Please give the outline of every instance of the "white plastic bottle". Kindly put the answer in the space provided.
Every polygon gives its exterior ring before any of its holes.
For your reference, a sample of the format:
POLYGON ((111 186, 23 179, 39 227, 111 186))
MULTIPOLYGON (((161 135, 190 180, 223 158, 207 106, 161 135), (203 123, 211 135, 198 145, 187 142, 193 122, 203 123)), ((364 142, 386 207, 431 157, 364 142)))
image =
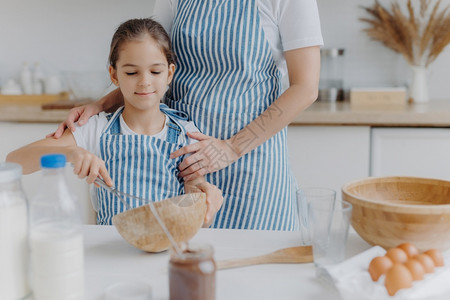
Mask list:
POLYGON ((13 163, 0 163, 0 299, 5 300, 16 300, 26 298, 30 293, 28 282, 28 243, 27 245, 28 233, 27 208, 26 199, 21 186, 22 169, 20 165, 13 163))
POLYGON ((29 66, 28 63, 25 62, 23 65, 20 75, 20 81, 24 94, 31 94, 33 93, 32 80, 32 74, 29 66))
POLYGON ((84 254, 80 210, 73 196, 69 190, 64 171, 66 160, 65 156, 61 154, 52 154, 41 157, 42 181, 39 192, 30 200, 30 240, 31 262, 31 278, 34 300, 84 300, 84 254))

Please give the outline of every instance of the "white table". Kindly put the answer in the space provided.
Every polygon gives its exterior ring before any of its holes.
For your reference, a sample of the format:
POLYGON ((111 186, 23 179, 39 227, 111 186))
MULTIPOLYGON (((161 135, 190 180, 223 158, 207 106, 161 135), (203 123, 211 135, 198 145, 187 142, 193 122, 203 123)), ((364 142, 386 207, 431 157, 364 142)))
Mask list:
MULTIPOLYGON (((110 285, 117 282, 131 280, 142 280, 151 284, 153 291, 153 299, 169 299, 168 276, 168 269, 169 255, 167 251, 156 254, 146 253, 130 246, 119 234, 113 226, 84 225, 83 229, 85 242, 85 255, 86 299, 98 300, 103 299, 104 290, 110 285)), ((217 271, 216 278, 216 299, 284 299, 315 299, 338 299, 338 295, 329 287, 315 278, 315 269, 312 263, 305 264, 279 264, 261 265, 217 271)), ((264 254, 286 247, 296 246, 300 245, 299 232, 251 231, 245 230, 201 229, 191 242, 208 243, 214 246, 216 261, 225 259, 240 258, 264 254)), ((363 241, 352 229, 349 235, 347 256, 352 256, 371 247, 363 241)))

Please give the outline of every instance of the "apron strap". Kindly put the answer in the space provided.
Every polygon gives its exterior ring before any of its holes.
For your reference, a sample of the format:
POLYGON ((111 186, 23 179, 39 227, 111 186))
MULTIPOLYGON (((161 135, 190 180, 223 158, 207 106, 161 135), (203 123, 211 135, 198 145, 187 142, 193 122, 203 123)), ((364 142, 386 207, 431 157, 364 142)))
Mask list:
POLYGON ((182 130, 181 129, 179 125, 174 122, 171 121, 169 117, 170 122, 166 125, 168 126, 168 130, 167 134, 166 141, 170 143, 176 143, 178 142, 178 138, 182 130))
POLYGON ((121 134, 120 125, 120 118, 119 118, 122 112, 124 107, 119 108, 114 114, 107 114, 106 117, 108 121, 108 123, 104 131, 104 132, 108 132, 108 130, 110 134, 121 134))
POLYGON ((120 127, 120 122, 118 117, 117 120, 116 118, 112 124, 111 123, 110 130, 110 134, 121 134, 120 127))
MULTIPOLYGON (((159 107, 163 113, 167 115, 168 119, 168 130, 167 134, 166 141, 170 143, 178 143, 178 139, 181 133, 185 133, 185 129, 177 120, 187 120, 187 114, 170 108, 167 105, 163 104, 159 107)), ((121 134, 120 121, 120 116, 123 108, 113 114, 109 114, 105 116, 108 120, 108 124, 105 131, 109 131, 109 133, 114 135, 121 134)))
POLYGON ((113 115, 113 113, 109 113, 105 115, 106 118, 108 122, 110 121, 113 115))
POLYGON ((160 106, 160 110, 167 115, 175 119, 186 121, 188 120, 188 115, 184 112, 177 110, 169 108, 166 104, 161 103, 160 106))
MULTIPOLYGON (((166 141, 172 143, 178 143, 178 138, 181 133, 186 134, 184 126, 179 122, 180 120, 184 121, 188 121, 188 115, 184 112, 177 110, 169 108, 166 104, 160 103, 160 110, 169 118, 168 127, 168 132, 166 141)), ((186 142, 188 139, 186 136, 186 142)))

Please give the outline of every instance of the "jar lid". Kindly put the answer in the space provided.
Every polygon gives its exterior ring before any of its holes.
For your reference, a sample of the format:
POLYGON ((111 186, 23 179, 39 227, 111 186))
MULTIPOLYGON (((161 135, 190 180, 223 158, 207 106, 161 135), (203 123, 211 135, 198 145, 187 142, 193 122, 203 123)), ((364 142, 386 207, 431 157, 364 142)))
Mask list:
POLYGON ((22 174, 22 168, 20 164, 7 162, 0 162, 0 183, 9 182, 16 180, 21 178, 22 174))
POLYGON ((191 261, 204 260, 213 257, 214 251, 212 246, 208 244, 189 243, 186 249, 183 249, 181 256, 176 252, 174 248, 169 249, 171 261, 180 262, 187 262, 191 261))
POLYGON ((44 168, 58 168, 65 167, 66 163, 66 159, 65 155, 61 154, 49 154, 41 157, 41 167, 44 168))

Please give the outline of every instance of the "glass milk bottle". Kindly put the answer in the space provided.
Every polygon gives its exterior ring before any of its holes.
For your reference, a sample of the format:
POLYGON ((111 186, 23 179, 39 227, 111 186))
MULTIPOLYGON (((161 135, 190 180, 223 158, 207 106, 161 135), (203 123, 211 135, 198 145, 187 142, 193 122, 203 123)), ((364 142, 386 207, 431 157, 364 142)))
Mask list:
POLYGON ((34 298, 38 300, 84 300, 84 267, 83 240, 82 236, 80 210, 69 190, 64 171, 66 160, 65 156, 61 154, 43 155, 41 159, 42 179, 39 192, 30 200, 30 240, 31 262, 31 281, 34 298))
POLYGON ((22 189, 21 183, 22 169, 19 164, 11 163, 0 163, 0 299, 5 300, 13 300, 24 299, 30 292, 28 284, 28 246, 27 241, 28 237, 27 208, 26 199, 22 189))

